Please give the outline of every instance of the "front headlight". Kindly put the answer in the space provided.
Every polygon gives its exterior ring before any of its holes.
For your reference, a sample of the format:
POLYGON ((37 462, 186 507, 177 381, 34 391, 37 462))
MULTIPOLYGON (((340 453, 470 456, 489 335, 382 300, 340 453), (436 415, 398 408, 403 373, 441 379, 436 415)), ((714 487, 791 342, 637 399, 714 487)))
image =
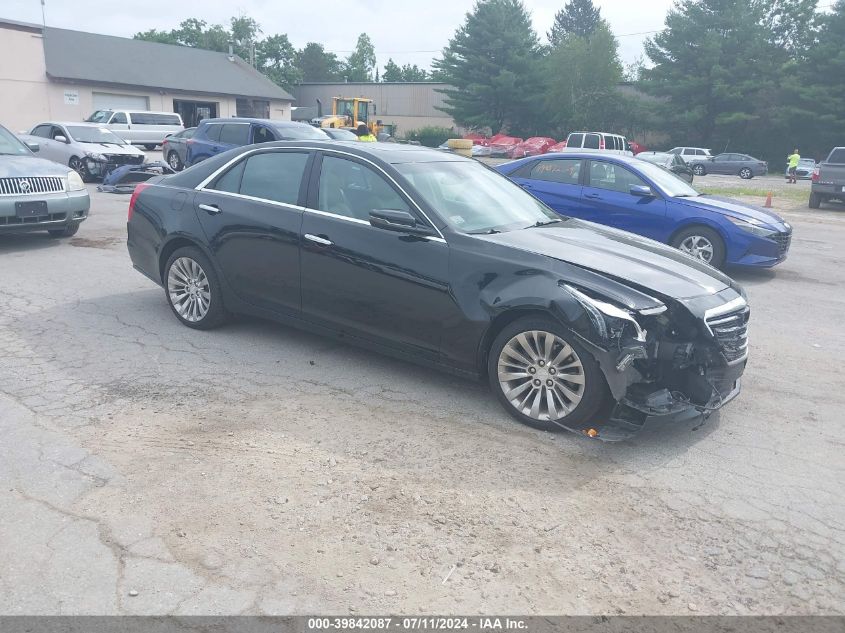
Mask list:
POLYGON ((85 186, 83 181, 80 175, 75 171, 69 171, 67 177, 68 191, 77 191, 84 190, 85 186))
POLYGON ((739 228, 756 236, 764 238, 770 238, 778 232, 772 229, 767 228, 758 224, 753 221, 748 221, 729 216, 724 217, 739 228))
POLYGON ((102 162, 106 162, 107 160, 106 156, 101 153, 91 152, 86 152, 87 157, 96 161, 102 162))
POLYGON ((633 314, 611 303, 594 298, 569 285, 564 287, 575 296, 589 314, 597 332, 603 341, 608 341, 612 339, 621 339, 628 327, 631 338, 638 343, 646 343, 646 333, 637 321, 633 314))

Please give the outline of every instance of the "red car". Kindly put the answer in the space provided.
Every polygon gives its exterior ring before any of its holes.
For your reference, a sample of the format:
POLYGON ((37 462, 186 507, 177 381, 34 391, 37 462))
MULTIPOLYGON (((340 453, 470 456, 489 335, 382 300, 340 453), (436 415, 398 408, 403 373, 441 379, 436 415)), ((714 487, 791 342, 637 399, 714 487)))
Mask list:
POLYGON ((510 158, 521 158, 529 156, 533 156, 547 153, 552 146, 556 143, 555 139, 547 137, 530 137, 515 147, 510 154, 510 158))

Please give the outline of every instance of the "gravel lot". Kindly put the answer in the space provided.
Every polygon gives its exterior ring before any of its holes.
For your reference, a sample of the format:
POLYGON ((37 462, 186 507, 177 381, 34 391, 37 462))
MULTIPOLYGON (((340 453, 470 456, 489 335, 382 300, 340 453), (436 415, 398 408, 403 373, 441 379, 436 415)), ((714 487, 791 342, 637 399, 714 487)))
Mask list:
POLYGON ((606 445, 573 435, 540 433, 513 423, 483 387, 266 322, 245 319, 212 333, 181 327, 169 311, 162 291, 132 269, 124 245, 127 197, 95 193, 91 216, 74 239, 57 241, 40 234, 0 237, 0 435, 0 614, 438 613, 653 614, 845 614, 845 340, 841 321, 845 305, 845 208, 809 211, 805 204, 776 199, 796 232, 790 259, 774 271, 734 272, 749 292, 752 306, 752 355, 741 397, 706 423, 651 427, 627 444, 606 445))

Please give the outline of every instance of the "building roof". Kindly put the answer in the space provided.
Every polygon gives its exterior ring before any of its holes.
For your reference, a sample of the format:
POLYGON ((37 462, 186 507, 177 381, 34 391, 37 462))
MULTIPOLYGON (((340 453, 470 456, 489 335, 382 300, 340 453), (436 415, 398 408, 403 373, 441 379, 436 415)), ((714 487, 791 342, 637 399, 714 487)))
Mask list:
POLYGON ((201 93, 293 101, 293 97, 237 56, 194 48, 56 28, 47 27, 44 33, 44 45, 47 75, 53 79, 201 93))

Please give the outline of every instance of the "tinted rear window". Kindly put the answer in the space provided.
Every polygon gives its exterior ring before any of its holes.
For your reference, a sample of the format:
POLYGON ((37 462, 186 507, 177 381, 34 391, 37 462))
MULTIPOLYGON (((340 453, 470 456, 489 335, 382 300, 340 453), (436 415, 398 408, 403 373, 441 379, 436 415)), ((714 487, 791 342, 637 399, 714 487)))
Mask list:
POLYGON ((235 145, 244 145, 248 144, 250 126, 247 124, 224 124, 220 133, 220 142, 235 145))
POLYGON ((567 147, 581 148, 583 143, 584 138, 584 134, 579 133, 575 133, 569 135, 567 142, 567 147))
POLYGON ((835 148, 831 153, 829 157, 827 162, 834 163, 845 163, 845 148, 835 148))
POLYGON ((309 154, 294 152, 274 152, 253 155, 247 161, 241 178, 240 193, 244 195, 295 205, 298 201, 301 182, 309 154))
POLYGON ((601 137, 597 134, 587 134, 585 136, 583 148, 587 149, 599 149, 600 145, 601 137))
POLYGON ((206 135, 209 140, 218 141, 220 138, 221 131, 223 126, 222 124, 209 124, 206 130, 206 135))
POLYGON ((164 114, 152 113, 132 112, 130 116, 132 124, 139 125, 159 125, 180 126, 181 122, 178 115, 174 114, 164 114))

